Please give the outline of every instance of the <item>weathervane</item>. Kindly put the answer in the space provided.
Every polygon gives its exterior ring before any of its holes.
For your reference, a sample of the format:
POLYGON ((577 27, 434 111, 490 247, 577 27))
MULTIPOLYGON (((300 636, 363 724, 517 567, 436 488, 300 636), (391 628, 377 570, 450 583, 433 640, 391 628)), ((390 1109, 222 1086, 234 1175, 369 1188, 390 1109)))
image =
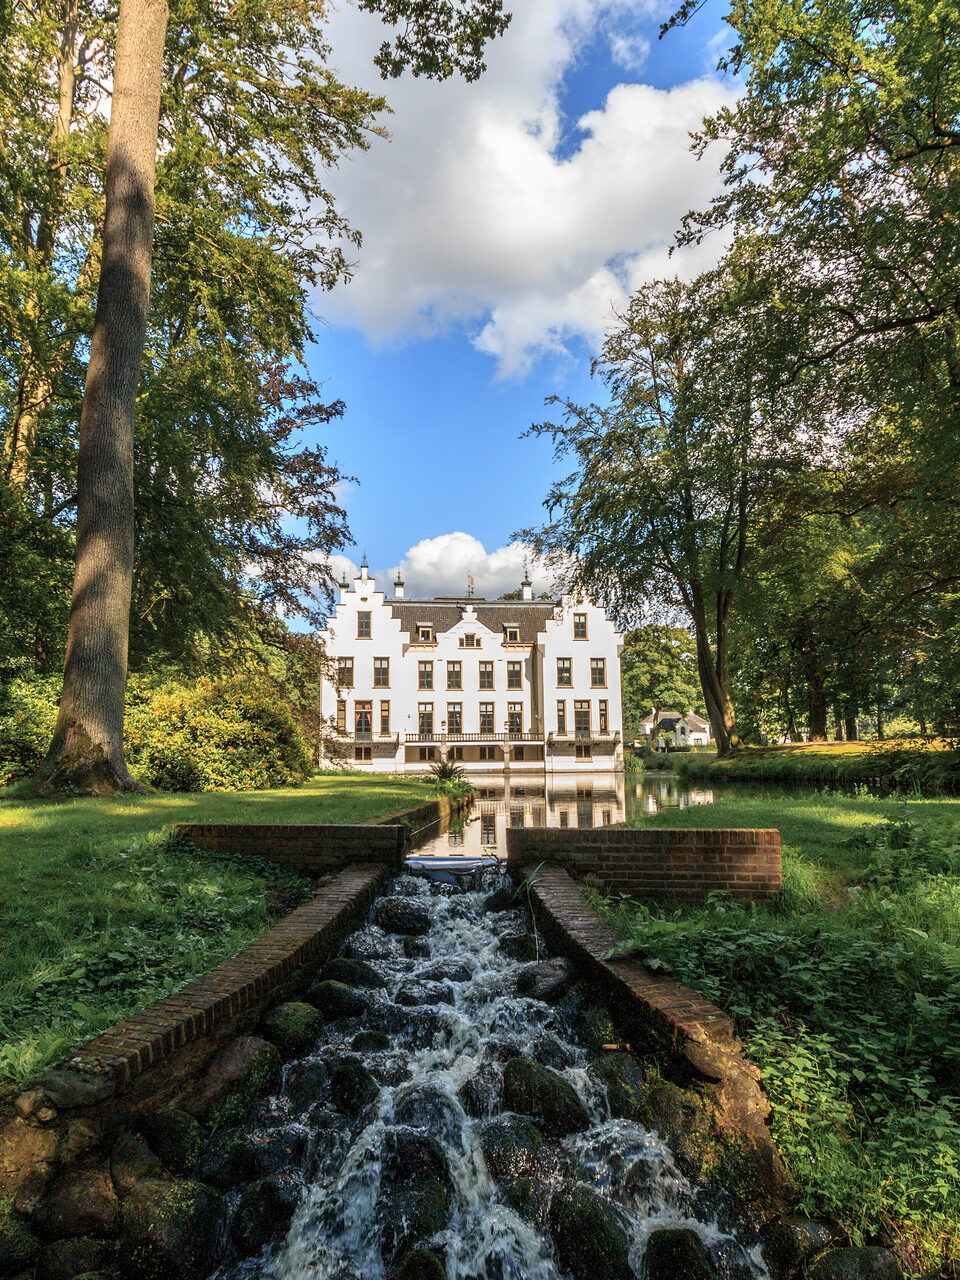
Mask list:
POLYGON ((472 574, 468 572, 466 576, 468 583, 468 589, 467 593, 468 597, 472 598, 474 594, 474 578, 472 574))

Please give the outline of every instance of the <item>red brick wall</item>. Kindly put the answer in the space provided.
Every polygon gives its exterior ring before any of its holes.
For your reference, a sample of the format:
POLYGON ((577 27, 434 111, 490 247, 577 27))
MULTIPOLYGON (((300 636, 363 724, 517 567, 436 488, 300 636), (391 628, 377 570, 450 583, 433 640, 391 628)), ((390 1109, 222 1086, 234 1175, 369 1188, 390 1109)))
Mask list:
POLYGON ((575 878, 596 877, 610 890, 639 898, 697 899, 716 889, 744 899, 762 899, 774 895, 782 886, 780 838, 778 830, 631 828, 602 828, 575 830, 550 828, 510 828, 507 833, 508 869, 514 872, 547 859, 567 869, 575 878))
POLYGON ((410 833, 409 827, 399 823, 395 825, 329 825, 179 824, 177 830, 197 848, 208 852, 252 855, 309 874, 323 874, 357 862, 374 862, 399 869, 410 833))

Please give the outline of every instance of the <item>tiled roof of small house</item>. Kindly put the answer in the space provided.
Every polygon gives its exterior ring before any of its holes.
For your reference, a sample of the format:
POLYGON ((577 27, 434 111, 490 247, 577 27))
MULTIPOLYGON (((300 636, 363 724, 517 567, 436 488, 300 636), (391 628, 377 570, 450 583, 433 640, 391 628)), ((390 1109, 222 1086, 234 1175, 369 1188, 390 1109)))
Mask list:
POLYGON ((478 622, 499 636, 507 625, 518 626, 520 633, 520 643, 533 646, 545 629, 546 622, 554 615, 559 601, 504 601, 490 602, 466 597, 460 600, 396 601, 388 602, 393 614, 400 622, 402 629, 413 638, 418 625, 431 625, 436 636, 458 625, 469 606, 475 609, 478 622))
POLYGON ((693 729, 709 729, 709 721, 691 710, 684 717, 689 727, 693 729))

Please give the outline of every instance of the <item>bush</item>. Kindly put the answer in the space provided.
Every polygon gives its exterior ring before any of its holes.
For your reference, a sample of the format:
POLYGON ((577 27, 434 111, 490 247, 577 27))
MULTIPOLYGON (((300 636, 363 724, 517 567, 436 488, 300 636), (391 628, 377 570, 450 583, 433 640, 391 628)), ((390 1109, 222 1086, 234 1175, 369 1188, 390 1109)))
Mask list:
MULTIPOLYGON (((162 790, 195 792, 218 789, 241 790, 266 789, 298 783, 313 773, 313 762, 291 707, 275 690, 242 678, 218 682, 203 678, 193 682, 149 676, 133 676, 128 684, 125 744, 128 765, 140 781, 162 790)), ((42 760, 55 724, 60 678, 19 678, 7 686, 0 701, 0 786, 31 774, 42 760)))

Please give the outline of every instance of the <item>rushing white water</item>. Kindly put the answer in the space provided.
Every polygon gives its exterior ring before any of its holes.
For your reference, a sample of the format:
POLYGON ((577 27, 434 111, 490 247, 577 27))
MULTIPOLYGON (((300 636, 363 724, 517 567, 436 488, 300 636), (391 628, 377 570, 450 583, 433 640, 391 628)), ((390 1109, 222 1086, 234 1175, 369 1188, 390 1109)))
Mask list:
POLYGON ((540 1204, 547 1203, 554 1187, 581 1182, 615 1203, 630 1241, 630 1265, 642 1277, 644 1252, 651 1230, 679 1226, 695 1230, 705 1243, 718 1276, 744 1280, 769 1276, 757 1249, 746 1250, 734 1237, 739 1223, 732 1200, 690 1184, 661 1140, 635 1123, 610 1117, 605 1086, 577 1037, 576 1020, 568 1011, 516 993, 517 976, 525 966, 501 949, 501 940, 527 930, 523 912, 483 913, 483 901, 498 883, 499 871, 481 873, 465 893, 438 886, 419 876, 403 875, 386 892, 430 911, 430 931, 419 940, 392 936, 370 922, 346 944, 344 955, 370 962, 387 985, 363 993, 369 1007, 363 1017, 328 1022, 310 1056, 286 1067, 282 1091, 261 1109, 256 1136, 266 1141, 274 1133, 307 1140, 299 1165, 303 1194, 287 1233, 255 1257, 227 1264, 217 1274, 219 1280, 384 1280, 396 1271, 394 1252, 384 1241, 385 1199, 400 1180, 416 1193, 416 1173, 396 1167, 405 1142, 432 1142, 447 1166, 451 1191, 444 1228, 430 1236, 429 1245, 444 1261, 448 1280, 562 1280, 542 1213, 519 1214, 487 1170, 478 1135, 485 1119, 500 1113, 498 1077, 508 1058, 525 1055, 559 1071, 574 1088, 589 1112, 591 1127, 550 1145, 551 1157, 538 1172, 540 1204), (377 1079, 380 1094, 353 1120, 340 1115, 330 1102, 321 1064, 333 1070, 345 1056, 360 1060, 377 1079), (377 1052, 348 1050, 354 1034, 369 1027, 386 1028, 390 1048, 377 1052), (319 1078, 315 1098, 302 1081, 312 1068, 319 1078), (465 1085, 471 1092, 470 1116, 460 1098, 465 1085))

